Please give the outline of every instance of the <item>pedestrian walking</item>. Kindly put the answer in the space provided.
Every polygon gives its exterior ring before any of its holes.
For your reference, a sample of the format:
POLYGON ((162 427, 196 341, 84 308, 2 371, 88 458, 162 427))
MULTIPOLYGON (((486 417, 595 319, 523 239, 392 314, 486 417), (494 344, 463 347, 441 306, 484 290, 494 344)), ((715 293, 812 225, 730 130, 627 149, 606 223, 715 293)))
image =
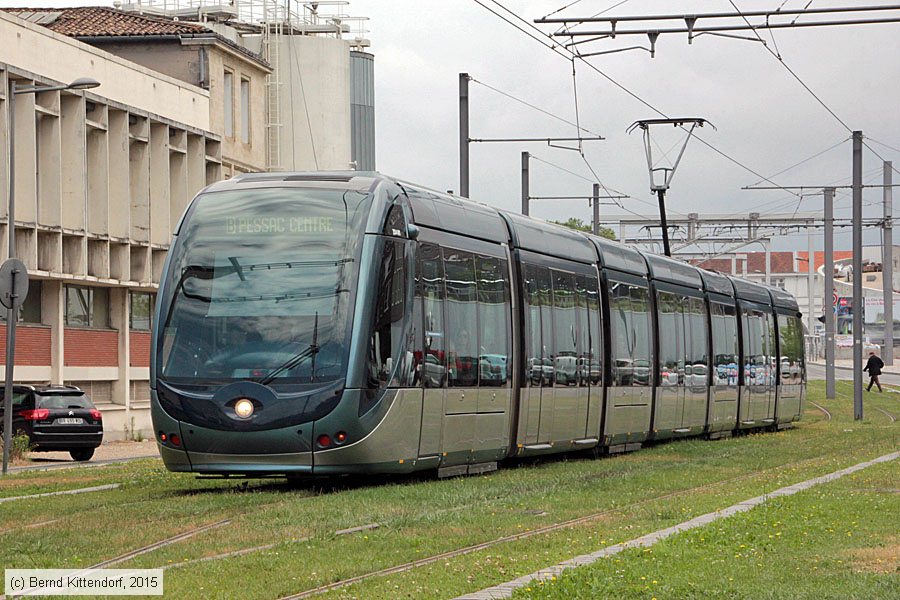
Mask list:
POLYGON ((866 391, 871 391, 873 383, 878 387, 878 391, 882 393, 882 388, 879 381, 879 377, 882 372, 882 368, 884 367, 884 362, 874 352, 870 352, 868 360, 864 370, 869 372, 870 380, 866 391))

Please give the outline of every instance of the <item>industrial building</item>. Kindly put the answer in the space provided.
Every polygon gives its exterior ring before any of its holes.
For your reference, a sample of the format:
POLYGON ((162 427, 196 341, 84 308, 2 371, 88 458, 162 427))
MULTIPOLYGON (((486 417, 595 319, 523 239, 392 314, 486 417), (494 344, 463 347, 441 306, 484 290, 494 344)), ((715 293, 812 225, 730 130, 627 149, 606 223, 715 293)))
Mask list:
POLYGON ((374 123, 372 61, 361 40, 354 45, 341 38, 348 28, 333 23, 317 26, 318 18, 275 25, 241 20, 236 12, 225 18, 194 9, 198 20, 145 11, 146 3, 136 12, 106 8, 0 10, 0 245, 7 258, 9 142, 7 116, 9 81, 20 87, 61 85, 77 77, 92 77, 102 84, 94 90, 42 92, 15 96, 16 255, 28 266, 31 287, 17 327, 16 382, 75 384, 85 389, 104 414, 107 440, 150 435, 149 400, 150 324, 159 275, 175 226, 190 198, 206 185, 240 172, 291 169, 374 167, 374 123), (362 70, 351 63, 362 59, 362 70))

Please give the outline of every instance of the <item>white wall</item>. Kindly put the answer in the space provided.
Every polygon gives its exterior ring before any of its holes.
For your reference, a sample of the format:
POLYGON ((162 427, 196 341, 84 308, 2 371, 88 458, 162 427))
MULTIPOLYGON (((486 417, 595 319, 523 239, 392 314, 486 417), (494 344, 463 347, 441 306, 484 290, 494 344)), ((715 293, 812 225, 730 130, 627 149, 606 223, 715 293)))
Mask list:
POLYGON ((332 38, 305 36, 283 36, 279 51, 281 88, 280 95, 282 117, 281 144, 281 166, 283 170, 347 170, 351 159, 351 131, 349 45, 346 41, 332 38))

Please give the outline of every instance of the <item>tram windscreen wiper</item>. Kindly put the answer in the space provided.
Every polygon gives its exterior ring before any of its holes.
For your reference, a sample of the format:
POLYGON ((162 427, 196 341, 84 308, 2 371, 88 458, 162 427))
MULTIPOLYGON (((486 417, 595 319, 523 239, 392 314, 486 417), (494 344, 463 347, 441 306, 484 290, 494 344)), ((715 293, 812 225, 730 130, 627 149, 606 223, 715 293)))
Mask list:
MULTIPOLYGON (((293 356, 281 365, 268 373, 268 374, 257 380, 257 382, 263 385, 267 385, 284 372, 294 368, 300 365, 308 359, 315 356, 319 351, 319 347, 317 342, 318 330, 318 314, 316 312, 313 335, 313 341, 303 350, 293 356)), ((311 370, 311 380, 314 380, 315 374, 315 360, 311 370)))

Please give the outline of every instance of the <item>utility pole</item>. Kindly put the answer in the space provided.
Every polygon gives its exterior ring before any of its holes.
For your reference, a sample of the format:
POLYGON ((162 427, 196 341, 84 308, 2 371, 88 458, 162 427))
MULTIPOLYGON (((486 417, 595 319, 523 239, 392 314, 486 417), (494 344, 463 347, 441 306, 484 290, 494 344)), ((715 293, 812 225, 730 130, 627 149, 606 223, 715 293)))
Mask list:
POLYGON ((832 399, 836 398, 835 381, 835 319, 833 249, 834 245, 834 227, 833 208, 835 188, 824 188, 824 217, 825 225, 824 248, 824 266, 825 282, 824 286, 825 340, 826 386, 826 399, 832 399), (832 307, 827 306, 829 297, 832 299, 832 307))
POLYGON ((852 135, 853 145, 852 158, 852 233, 853 255, 852 259, 853 279, 853 354, 854 420, 863 420, 863 414, 862 332, 863 324, 862 263, 862 149, 863 135, 861 131, 854 131, 852 135))
POLYGON ((593 194, 592 201, 593 203, 592 234, 599 236, 599 225, 600 211, 599 207, 600 185, 597 183, 593 183, 593 194))
POLYGON ((579 135, 572 137, 557 137, 553 136, 539 137, 493 138, 470 138, 469 107, 469 81, 479 82, 467 73, 459 73, 459 159, 460 197, 470 198, 470 144, 475 143, 546 143, 548 147, 569 150, 579 150, 584 141, 601 141, 606 139, 598 135, 587 137, 580 135, 584 128, 579 128, 579 135), (559 144, 560 143, 579 143, 577 148, 559 144))
POLYGON ((892 283, 893 273, 892 213, 892 162, 885 160, 883 175, 884 179, 883 198, 884 208, 882 272, 884 303, 884 328, 882 358, 885 365, 893 365, 893 287, 892 283))
POLYGON ((521 152, 521 207, 523 215, 528 216, 529 212, 530 184, 529 165, 530 154, 526 151, 521 152))
POLYGON ((815 274, 814 267, 814 231, 813 224, 811 221, 807 223, 808 243, 807 287, 808 293, 808 313, 807 318, 808 324, 808 328, 810 335, 813 333, 816 321, 815 310, 814 279, 815 274))
POLYGON ((469 109, 468 105, 469 87, 469 75, 466 73, 459 73, 459 148, 460 162, 459 166, 460 172, 460 197, 469 198, 469 109))

